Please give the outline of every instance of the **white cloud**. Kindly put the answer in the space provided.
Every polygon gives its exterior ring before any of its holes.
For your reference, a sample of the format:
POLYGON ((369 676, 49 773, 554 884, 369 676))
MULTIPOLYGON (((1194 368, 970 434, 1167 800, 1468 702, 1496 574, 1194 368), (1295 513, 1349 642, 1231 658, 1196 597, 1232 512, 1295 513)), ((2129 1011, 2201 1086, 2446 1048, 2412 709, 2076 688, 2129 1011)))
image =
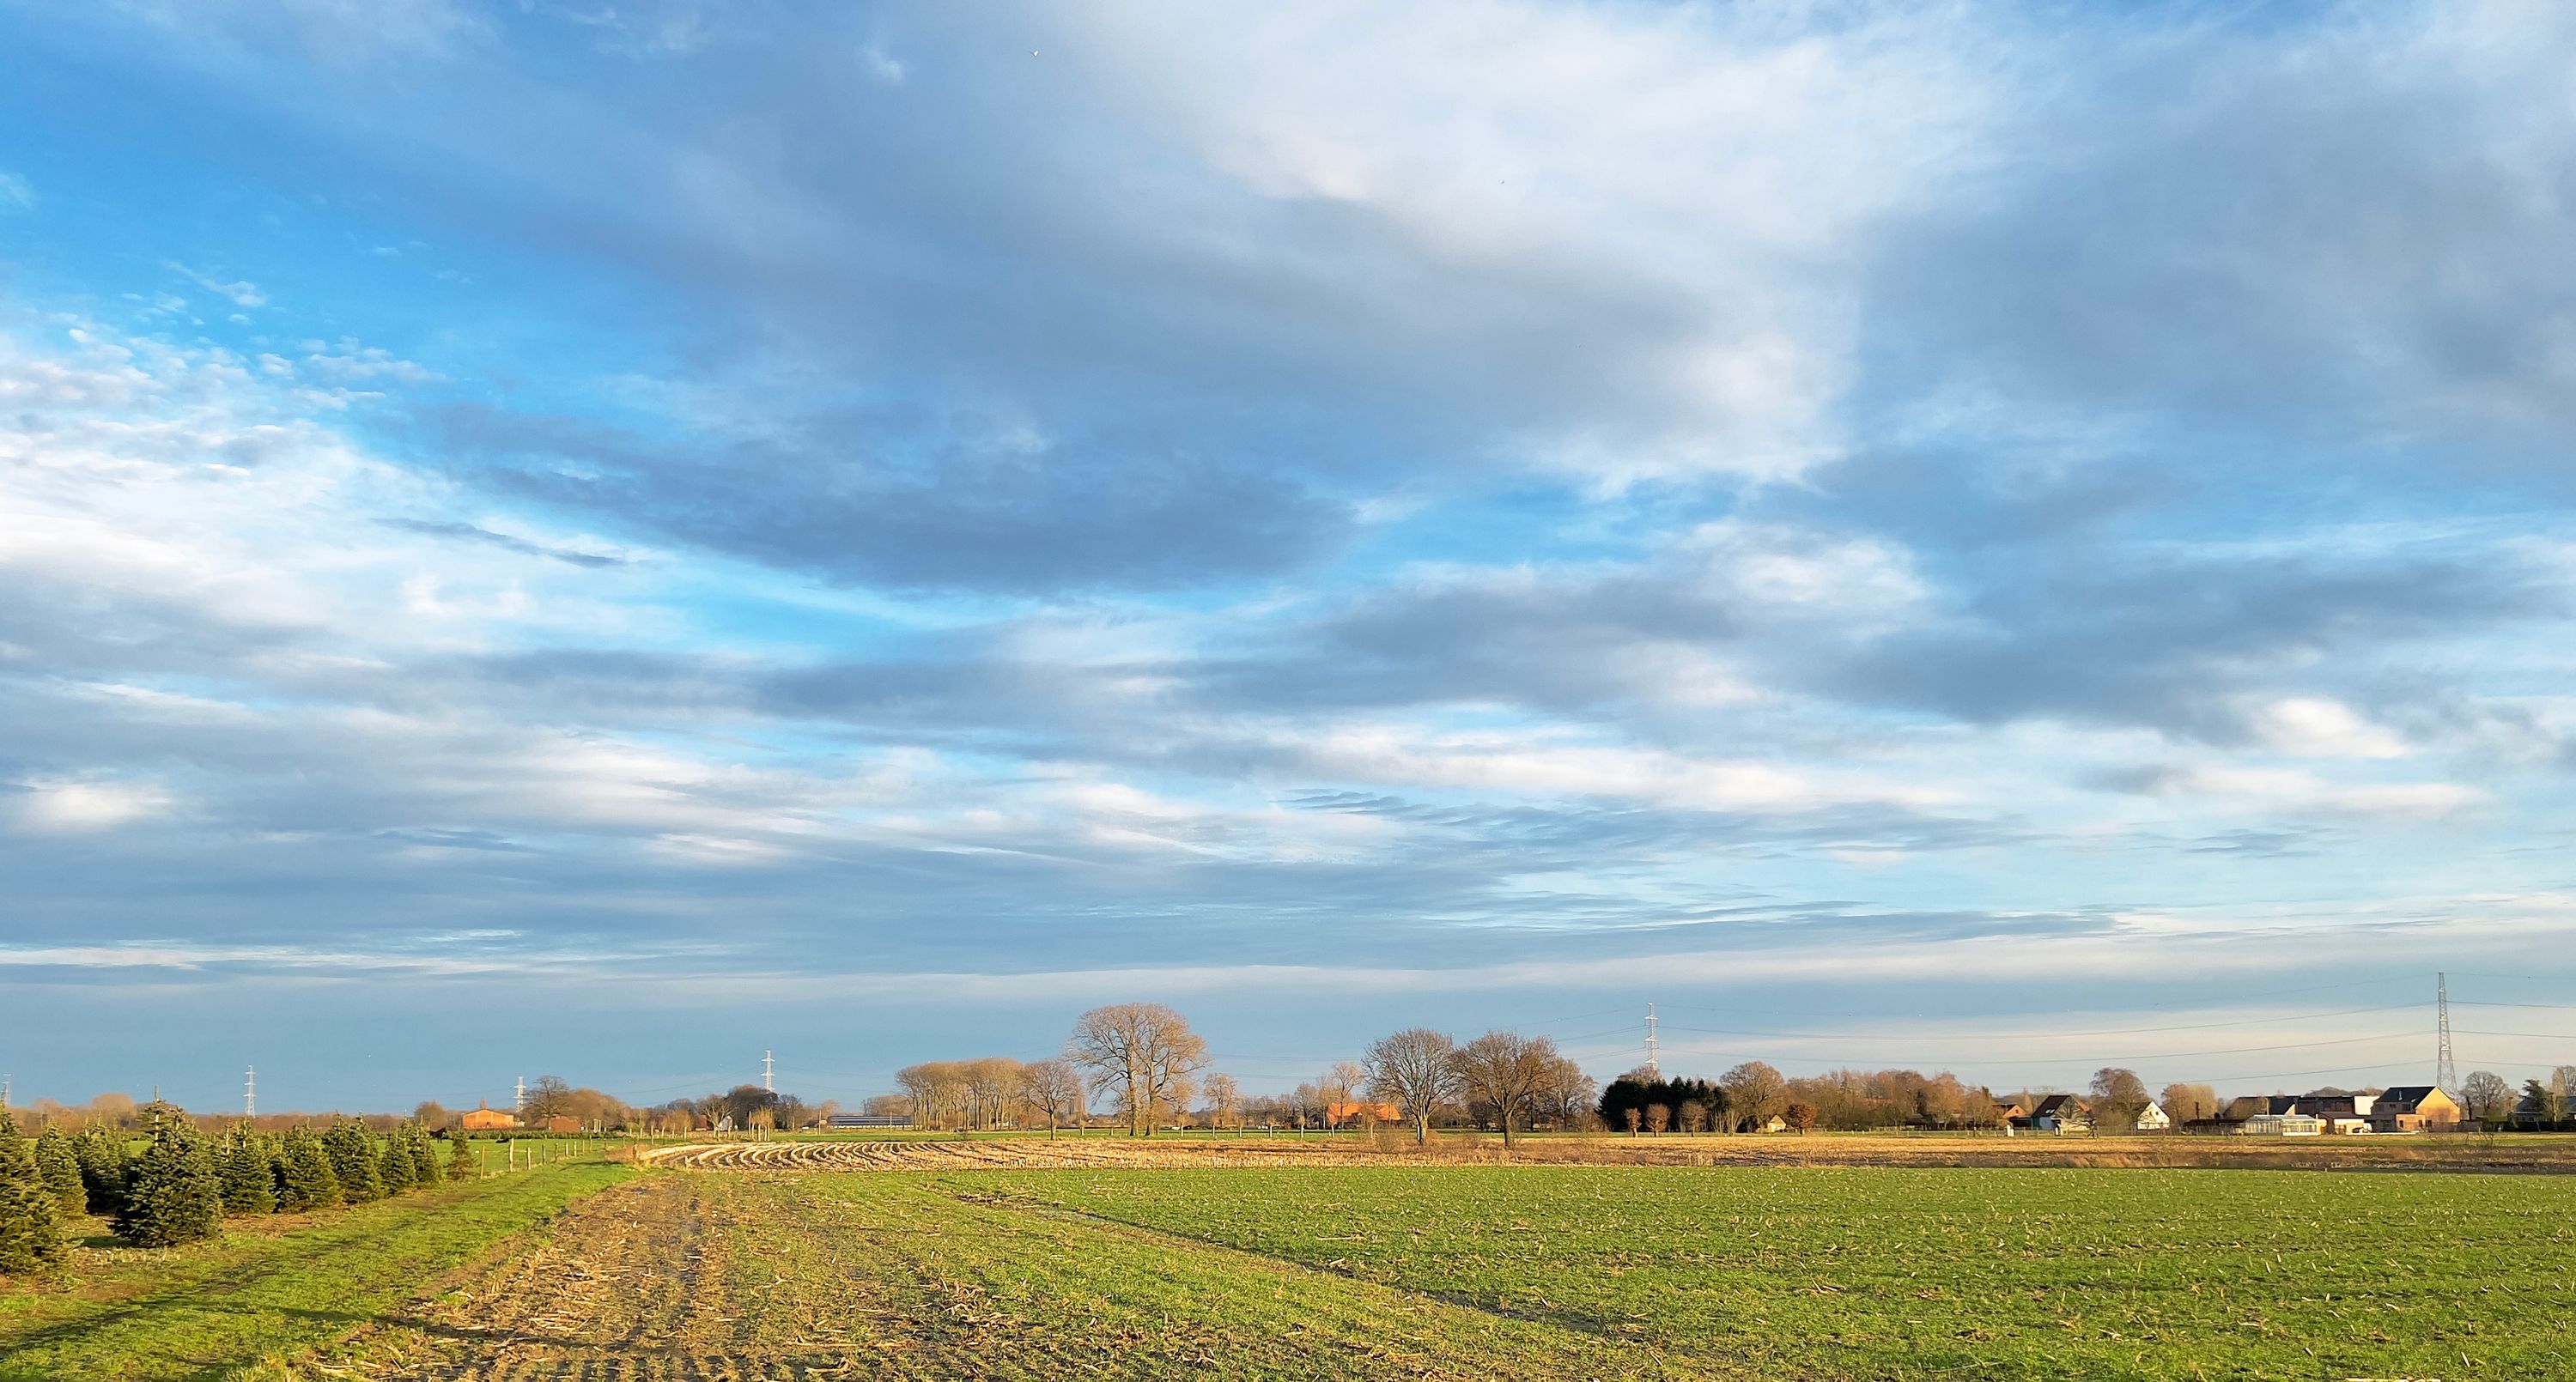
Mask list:
POLYGON ((2383 759, 2407 756, 2412 750, 2403 738, 2390 729, 2371 723, 2340 701, 2316 696, 2278 699, 2258 708, 2253 718, 2265 744, 2278 752, 2307 757, 2383 759))
POLYGON ((35 206, 35 193, 25 177, 0 169, 0 212, 27 211, 35 206))
POLYGON ((214 275, 175 261, 164 261, 167 267, 194 282, 204 289, 220 295, 237 307, 252 308, 267 306, 268 299, 256 284, 243 280, 225 281, 214 275))
POLYGON ((174 804, 170 794, 151 784, 106 780, 32 779, 19 782, 14 814, 22 829, 43 833, 83 833, 107 830, 166 814, 174 804))

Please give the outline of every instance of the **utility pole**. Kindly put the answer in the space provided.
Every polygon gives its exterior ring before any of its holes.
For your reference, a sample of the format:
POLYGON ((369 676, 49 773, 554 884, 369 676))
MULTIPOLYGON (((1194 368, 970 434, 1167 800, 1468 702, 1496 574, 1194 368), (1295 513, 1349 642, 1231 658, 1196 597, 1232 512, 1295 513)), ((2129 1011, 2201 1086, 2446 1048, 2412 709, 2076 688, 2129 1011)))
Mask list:
POLYGON ((255 1065, 246 1067, 245 1078, 245 1118, 256 1117, 255 1085, 255 1065))
POLYGON ((2446 1091, 2456 1090, 2458 1086, 2447 999, 2446 974, 2437 972, 2437 1024, 2438 1040, 2437 1063, 2437 1084, 2446 1091))
POLYGON ((1651 1078, 1660 1080, 1660 1071, 1656 1028, 1657 1022, 1654 1003, 1650 1001, 1645 1021, 1645 1036, 1646 1068, 1651 1078))
POLYGON ((763 1077, 763 1091, 774 1093, 774 1068, 773 1053, 765 1049, 763 1061, 764 1068, 763 1077))

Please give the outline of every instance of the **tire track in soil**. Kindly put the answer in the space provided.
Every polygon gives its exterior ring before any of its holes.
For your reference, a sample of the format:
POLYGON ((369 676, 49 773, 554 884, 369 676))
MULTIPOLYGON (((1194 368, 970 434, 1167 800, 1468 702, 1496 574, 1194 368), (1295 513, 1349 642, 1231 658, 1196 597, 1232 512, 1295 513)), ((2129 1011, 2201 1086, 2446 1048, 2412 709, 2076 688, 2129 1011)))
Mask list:
MULTIPOLYGON (((911 1341, 882 1337, 888 1324, 900 1331, 905 1313, 860 1299, 835 1300, 835 1316, 867 1322, 876 1338, 764 1342, 746 1341, 746 1323, 769 1305, 759 1289, 737 1295, 726 1205, 711 1202, 710 1186, 725 1200, 724 1182, 689 1176, 656 1176, 594 1195, 555 1220, 545 1241, 510 1260, 470 1273, 451 1291, 358 1330, 313 1375, 448 1382, 802 1382, 911 1373, 912 1368, 886 1366, 911 1341)), ((869 1283, 844 1277, 841 1293, 865 1296, 869 1283)))

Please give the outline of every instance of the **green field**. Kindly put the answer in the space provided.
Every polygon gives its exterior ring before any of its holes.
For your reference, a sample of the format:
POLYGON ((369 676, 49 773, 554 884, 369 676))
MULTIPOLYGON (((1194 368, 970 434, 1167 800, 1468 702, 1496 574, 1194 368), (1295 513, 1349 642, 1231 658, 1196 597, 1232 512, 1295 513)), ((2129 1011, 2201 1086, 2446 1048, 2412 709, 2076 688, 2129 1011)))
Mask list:
POLYGON ((115 1289, 0 1296, 0 1377, 224 1378, 230 1364, 275 1360, 255 1375, 540 1379, 1114 1377, 2381 1378, 2576 1378, 2576 1176, 2196 1170, 1391 1166, 790 1174, 648 1171, 576 1163, 363 1209, 201 1253, 132 1254, 115 1289))
POLYGON ((100 1220, 75 1221, 83 1239, 66 1274, 52 1282, 0 1282, 0 1378, 9 1382, 77 1378, 194 1379, 299 1375, 258 1365, 279 1363, 330 1341, 419 1295, 424 1283, 489 1253, 495 1245, 544 1223, 569 1204, 633 1174, 628 1168, 594 1161, 561 1161, 542 1170, 420 1191, 348 1209, 227 1221, 221 1243, 147 1251, 116 1245, 100 1220))

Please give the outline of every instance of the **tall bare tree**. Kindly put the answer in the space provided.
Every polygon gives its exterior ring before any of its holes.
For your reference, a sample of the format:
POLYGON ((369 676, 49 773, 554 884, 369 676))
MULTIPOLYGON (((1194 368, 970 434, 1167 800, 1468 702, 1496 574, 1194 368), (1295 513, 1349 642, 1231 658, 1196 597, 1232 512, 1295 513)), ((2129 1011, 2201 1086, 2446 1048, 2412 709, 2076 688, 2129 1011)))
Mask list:
POLYGON ((1083 1014, 1067 1044, 1065 1055, 1092 1073, 1094 1086, 1110 1088, 1134 1135, 1149 1135, 1159 1110, 1176 1110, 1187 1102, 1194 1076, 1206 1063, 1206 1046, 1178 1012, 1162 1004, 1130 1003, 1097 1008, 1083 1014))
POLYGON ((1514 1144, 1516 1128, 1526 1124, 1544 1091, 1557 1074, 1556 1063, 1562 1059, 1548 1037, 1525 1038, 1513 1031, 1492 1030, 1460 1047, 1452 1059, 1461 1091, 1472 1107, 1480 1107, 1494 1117, 1502 1131, 1507 1149, 1514 1144))
POLYGON ((1028 1106, 1047 1119, 1050 1139, 1062 1123, 1073 1121, 1085 1110, 1084 1086, 1080 1073, 1070 1061, 1055 1057, 1018 1067, 1019 1094, 1028 1106))
POLYGON ((1766 1127, 1770 1119, 1782 1113, 1788 1100, 1785 1080, 1777 1069, 1759 1060, 1739 1064, 1722 1075, 1719 1082, 1726 1094, 1730 1126, 1738 1128, 1750 1127, 1758 1131, 1766 1127))
POLYGON ((1416 1132, 1418 1146, 1427 1144, 1428 1124, 1439 1106, 1457 1096, 1461 1077, 1455 1062, 1457 1046, 1451 1037, 1419 1026, 1394 1033, 1371 1044, 1366 1050, 1367 1088, 1373 1097, 1396 1104, 1416 1132))

